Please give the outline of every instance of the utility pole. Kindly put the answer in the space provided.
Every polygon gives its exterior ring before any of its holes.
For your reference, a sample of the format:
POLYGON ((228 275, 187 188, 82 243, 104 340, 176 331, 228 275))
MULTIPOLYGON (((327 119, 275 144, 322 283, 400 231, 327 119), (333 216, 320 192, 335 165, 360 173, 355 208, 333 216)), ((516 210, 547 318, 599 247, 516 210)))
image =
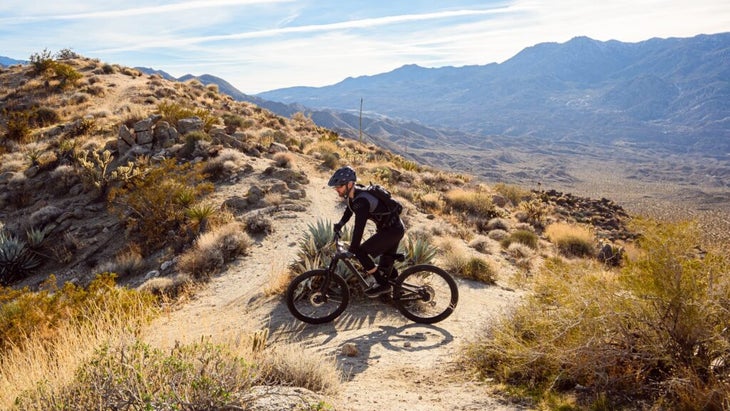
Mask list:
POLYGON ((361 98, 360 105, 359 127, 359 140, 362 144, 362 114, 363 98, 361 98))

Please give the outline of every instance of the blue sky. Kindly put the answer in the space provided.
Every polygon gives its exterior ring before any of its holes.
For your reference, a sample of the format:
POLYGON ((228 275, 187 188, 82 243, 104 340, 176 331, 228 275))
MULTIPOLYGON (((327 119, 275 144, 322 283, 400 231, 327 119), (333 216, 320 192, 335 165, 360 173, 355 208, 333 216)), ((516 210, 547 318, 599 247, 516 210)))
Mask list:
POLYGON ((223 78, 243 92, 251 94, 288 86, 322 86, 336 83, 346 78, 387 72, 406 64, 416 64, 426 67, 459 66, 502 62, 527 47, 543 42, 564 42, 576 36, 587 36, 598 40, 641 41, 654 37, 686 37, 730 31, 730 1, 724 0, 402 0, 320 0, 233 0, 157 1, 57 0, 53 1, 1 0, 0 5, 0 55, 17 59, 28 59, 30 55, 46 49, 54 53, 67 48, 85 56, 128 66, 143 66, 163 70, 175 76, 210 74, 223 78))

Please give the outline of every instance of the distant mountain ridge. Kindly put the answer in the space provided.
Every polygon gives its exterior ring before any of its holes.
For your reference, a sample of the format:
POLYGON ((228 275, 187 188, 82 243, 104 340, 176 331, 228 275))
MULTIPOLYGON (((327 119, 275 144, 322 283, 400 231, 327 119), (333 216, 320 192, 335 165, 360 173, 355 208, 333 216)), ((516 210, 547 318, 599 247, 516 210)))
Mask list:
MULTIPOLYGON (((434 128, 455 130, 473 136, 508 136, 548 141, 574 141, 585 143, 613 144, 626 141, 640 145, 660 145, 678 152, 692 150, 710 154, 727 153, 730 148, 730 33, 683 38, 653 39, 637 43, 603 42, 579 36, 565 43, 542 43, 525 49, 507 61, 480 66, 425 68, 415 65, 407 65, 387 73, 346 79, 334 85, 322 87, 293 87, 258 93, 256 97, 288 104, 297 103, 315 110, 330 110, 356 113, 363 98, 365 114, 418 122, 434 128)), ((478 143, 479 137, 470 139, 469 143, 478 143)))

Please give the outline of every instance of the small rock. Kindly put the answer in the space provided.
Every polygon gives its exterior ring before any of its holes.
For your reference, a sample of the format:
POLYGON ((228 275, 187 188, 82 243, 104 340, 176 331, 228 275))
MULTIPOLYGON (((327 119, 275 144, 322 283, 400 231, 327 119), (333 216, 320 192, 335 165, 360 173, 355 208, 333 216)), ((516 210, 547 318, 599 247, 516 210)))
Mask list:
POLYGON ((353 343, 344 343, 342 347, 342 351, 343 355, 350 357, 355 357, 359 355, 360 353, 358 347, 353 343))

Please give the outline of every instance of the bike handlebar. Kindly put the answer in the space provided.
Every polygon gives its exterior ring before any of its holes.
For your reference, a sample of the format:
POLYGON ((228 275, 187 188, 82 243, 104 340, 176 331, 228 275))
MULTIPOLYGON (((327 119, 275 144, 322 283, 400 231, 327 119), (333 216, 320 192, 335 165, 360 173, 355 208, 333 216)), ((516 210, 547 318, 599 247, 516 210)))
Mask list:
POLYGON ((344 258, 353 258, 355 255, 348 250, 347 249, 344 242, 340 241, 341 237, 341 231, 335 231, 333 238, 336 248, 337 255, 338 255, 344 258))

